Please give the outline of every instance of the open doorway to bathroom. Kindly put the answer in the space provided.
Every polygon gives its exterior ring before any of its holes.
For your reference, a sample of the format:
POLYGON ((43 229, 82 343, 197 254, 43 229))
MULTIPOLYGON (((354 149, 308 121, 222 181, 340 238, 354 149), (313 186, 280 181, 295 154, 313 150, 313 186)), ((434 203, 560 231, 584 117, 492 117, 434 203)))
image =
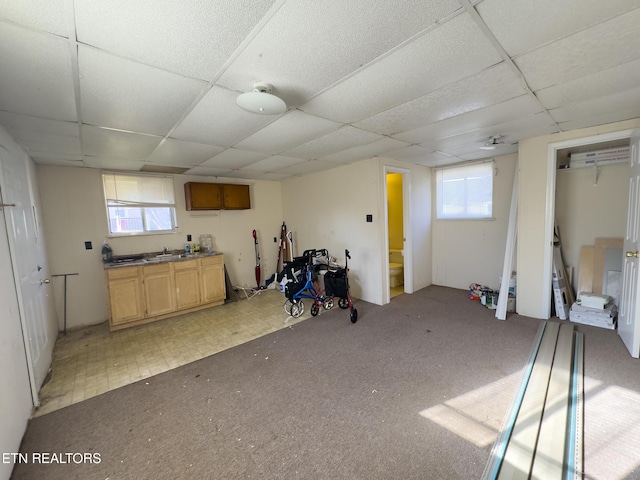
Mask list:
POLYGON ((397 296, 404 293, 404 243, 405 239, 404 226, 403 197, 403 173, 389 172, 386 174, 387 192, 387 223, 388 245, 389 278, 390 298, 397 296))
POLYGON ((385 218, 384 247, 386 254, 382 257, 383 277, 383 304, 389 303, 392 297, 406 293, 413 293, 412 229, 411 219, 412 203, 412 191, 411 170, 388 165, 383 166, 383 209, 385 218))

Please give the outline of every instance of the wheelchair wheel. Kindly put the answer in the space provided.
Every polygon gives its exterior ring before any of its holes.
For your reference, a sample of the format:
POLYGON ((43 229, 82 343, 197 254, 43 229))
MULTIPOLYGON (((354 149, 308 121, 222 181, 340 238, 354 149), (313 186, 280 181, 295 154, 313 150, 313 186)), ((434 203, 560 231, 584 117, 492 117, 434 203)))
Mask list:
POLYGON ((304 312, 304 304, 301 300, 291 304, 291 311, 290 315, 295 318, 297 318, 301 316, 304 312))
POLYGON ((317 303, 314 303, 311 307, 311 308, 310 312, 312 316, 317 316, 319 312, 319 308, 317 303))
POLYGON ((350 314, 350 318, 352 323, 356 323, 357 321, 358 314, 357 309, 353 308, 350 314))
POLYGON ((341 309, 345 309, 349 307, 349 302, 348 298, 340 298, 338 304, 341 309))

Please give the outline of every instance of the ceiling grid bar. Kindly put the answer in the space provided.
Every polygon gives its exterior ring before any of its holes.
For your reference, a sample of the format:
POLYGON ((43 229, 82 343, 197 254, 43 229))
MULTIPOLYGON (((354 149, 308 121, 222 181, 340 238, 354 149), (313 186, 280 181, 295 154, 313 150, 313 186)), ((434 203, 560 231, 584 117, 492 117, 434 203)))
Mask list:
POLYGON ((530 87, 524 75, 509 55, 504 49, 493 33, 477 11, 474 5, 468 0, 459 0, 460 3, 482 31, 483 33, 496 49, 505 62, 507 63, 522 82, 526 92, 537 104, 543 113, 545 113, 559 132, 564 131, 555 120, 530 87))

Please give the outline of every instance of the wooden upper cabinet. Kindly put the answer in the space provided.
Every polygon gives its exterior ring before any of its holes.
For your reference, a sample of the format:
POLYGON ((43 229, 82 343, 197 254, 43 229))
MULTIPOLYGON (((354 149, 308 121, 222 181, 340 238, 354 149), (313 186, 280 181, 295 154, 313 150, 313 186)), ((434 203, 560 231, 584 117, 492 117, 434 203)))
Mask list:
POLYGON ((249 185, 227 184, 222 185, 223 195, 223 203, 225 209, 250 209, 250 198, 249 185))
POLYGON ((186 211, 199 210, 238 209, 251 209, 249 185, 206 183, 188 182, 184 184, 185 191, 186 211))

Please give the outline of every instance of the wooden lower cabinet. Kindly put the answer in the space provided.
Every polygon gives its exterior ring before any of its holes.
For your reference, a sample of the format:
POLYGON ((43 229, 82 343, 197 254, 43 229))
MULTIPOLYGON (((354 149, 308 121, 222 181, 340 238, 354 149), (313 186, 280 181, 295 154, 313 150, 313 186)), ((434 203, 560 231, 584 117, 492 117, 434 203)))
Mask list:
POLYGON ((176 311, 175 290, 173 279, 173 274, 170 263, 165 263, 157 265, 142 266, 145 304, 146 309, 145 313, 146 317, 151 317, 176 311))
POLYGON ((126 267, 107 271, 109 301, 111 310, 110 325, 119 325, 138 320, 144 318, 144 308, 142 298, 142 282, 139 269, 138 267, 126 267))
POLYGON ((208 303, 224 301, 226 295, 226 291, 224 278, 224 263, 220 255, 212 257, 200 259, 201 275, 201 291, 203 303, 208 303))
POLYGON ((116 330, 174 316, 183 313, 223 304, 226 296, 223 255, 141 266, 121 267, 106 270, 110 311, 110 329, 116 330))
POLYGON ((176 295, 176 306, 177 310, 181 310, 196 307, 201 304, 199 272, 197 259, 174 263, 174 275, 176 295))

